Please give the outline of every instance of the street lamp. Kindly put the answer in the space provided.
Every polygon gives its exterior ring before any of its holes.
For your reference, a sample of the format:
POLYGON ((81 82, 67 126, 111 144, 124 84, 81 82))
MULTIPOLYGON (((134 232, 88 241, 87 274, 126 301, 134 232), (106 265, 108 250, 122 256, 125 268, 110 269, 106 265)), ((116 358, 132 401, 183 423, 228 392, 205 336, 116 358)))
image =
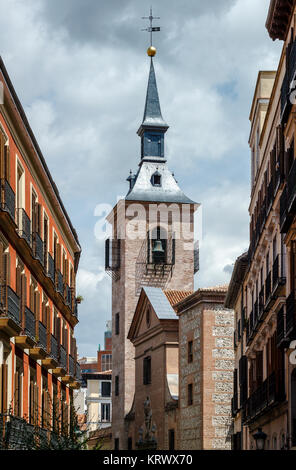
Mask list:
POLYGON ((262 428, 258 428, 258 431, 254 434, 253 435, 254 440, 255 438, 256 446, 256 450, 264 450, 265 444, 265 443, 267 436, 262 430, 262 428))

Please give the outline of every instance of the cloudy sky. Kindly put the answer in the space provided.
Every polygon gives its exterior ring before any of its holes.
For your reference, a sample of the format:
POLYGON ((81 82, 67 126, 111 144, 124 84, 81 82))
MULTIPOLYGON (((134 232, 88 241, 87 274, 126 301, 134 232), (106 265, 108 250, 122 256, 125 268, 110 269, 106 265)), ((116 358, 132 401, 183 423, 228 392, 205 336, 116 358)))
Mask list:
MULTIPOLYGON (((79 237, 83 250, 78 277, 77 292, 85 298, 79 309, 80 322, 76 330, 80 355, 95 355, 99 343, 103 344, 103 333, 106 321, 111 318, 110 278, 104 273, 104 247, 102 241, 96 239, 94 230, 98 217, 94 211, 98 204, 114 204, 118 196, 126 194, 129 169, 136 170, 140 156, 140 142, 136 132, 142 120, 149 67, 146 51, 149 42, 148 33, 140 31, 147 25, 141 18, 149 13, 150 2, 137 0, 0 0, 1 54, 79 237)), ((153 14, 162 18, 154 23, 161 26, 161 32, 154 35, 158 53, 154 61, 163 116, 170 126, 166 139, 166 151, 169 165, 187 196, 202 204, 202 235, 200 271, 196 277, 196 287, 228 283, 234 260, 248 247, 249 161, 249 112, 258 70, 271 70, 277 67, 282 43, 271 41, 264 26, 270 0, 156 0, 153 14)))

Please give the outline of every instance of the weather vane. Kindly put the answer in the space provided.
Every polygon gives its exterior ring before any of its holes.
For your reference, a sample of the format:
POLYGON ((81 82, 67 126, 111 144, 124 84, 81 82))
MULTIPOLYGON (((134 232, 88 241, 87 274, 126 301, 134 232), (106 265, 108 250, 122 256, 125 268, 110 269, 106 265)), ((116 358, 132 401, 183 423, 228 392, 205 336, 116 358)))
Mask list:
POLYGON ((158 32, 160 31, 160 27, 154 27, 153 24, 153 20, 158 19, 160 19, 160 17, 154 17, 152 11, 152 6, 150 9, 150 16, 148 17, 142 17, 142 19, 148 19, 150 22, 150 26, 144 29, 142 29, 142 31, 146 31, 150 33, 150 46, 147 51, 147 54, 151 57, 153 57, 156 53, 156 49, 153 45, 152 40, 153 36, 153 32, 158 32))

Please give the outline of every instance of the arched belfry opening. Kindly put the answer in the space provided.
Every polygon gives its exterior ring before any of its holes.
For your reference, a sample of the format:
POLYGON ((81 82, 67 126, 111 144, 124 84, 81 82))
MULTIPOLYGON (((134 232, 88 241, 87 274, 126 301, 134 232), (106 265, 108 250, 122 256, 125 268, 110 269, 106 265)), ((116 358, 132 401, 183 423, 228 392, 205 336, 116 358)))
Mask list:
POLYGON ((168 235, 166 230, 160 226, 156 226, 152 231, 147 233, 147 260, 148 264, 161 265, 166 264, 167 260, 167 243, 168 235))

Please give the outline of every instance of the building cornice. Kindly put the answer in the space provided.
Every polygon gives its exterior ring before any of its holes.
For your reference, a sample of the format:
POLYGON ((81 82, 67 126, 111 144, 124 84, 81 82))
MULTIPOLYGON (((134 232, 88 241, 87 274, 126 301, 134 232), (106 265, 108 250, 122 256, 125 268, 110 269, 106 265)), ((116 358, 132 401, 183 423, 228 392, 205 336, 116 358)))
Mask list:
POLYGON ((268 14, 266 22, 266 27, 268 31, 269 35, 273 40, 277 39, 281 40, 285 40, 289 29, 289 26, 295 4, 295 0, 271 0, 270 3, 268 14))

